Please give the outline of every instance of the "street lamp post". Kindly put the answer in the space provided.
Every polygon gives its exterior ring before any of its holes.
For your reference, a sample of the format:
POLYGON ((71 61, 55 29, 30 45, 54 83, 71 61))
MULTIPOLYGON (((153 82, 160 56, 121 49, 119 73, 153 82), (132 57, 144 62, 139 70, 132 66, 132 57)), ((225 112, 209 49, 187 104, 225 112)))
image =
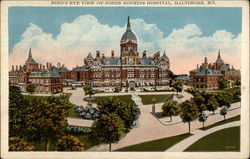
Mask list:
POLYGON ((155 115, 155 97, 153 97, 152 102, 153 102, 152 109, 152 115, 156 116, 155 115))

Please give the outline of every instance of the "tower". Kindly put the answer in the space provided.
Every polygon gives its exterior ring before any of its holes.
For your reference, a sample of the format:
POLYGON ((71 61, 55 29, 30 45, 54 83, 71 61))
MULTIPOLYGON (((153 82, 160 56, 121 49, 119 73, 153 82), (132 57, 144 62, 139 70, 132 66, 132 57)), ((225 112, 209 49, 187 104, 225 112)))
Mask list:
POLYGON ((120 41, 120 76, 121 82, 120 80, 120 85, 121 89, 123 85, 122 82, 123 75, 123 71, 122 69, 123 65, 135 65, 137 61, 138 56, 137 49, 137 39, 135 35, 131 29, 130 20, 128 15, 127 24, 127 28, 120 41))
POLYGON ((26 72, 30 72, 36 69, 37 69, 39 64, 32 58, 32 55, 31 48, 30 48, 28 56, 28 58, 25 63, 26 68, 26 72))
POLYGON ((126 31, 123 35, 120 42, 120 46, 121 58, 122 64, 134 64, 136 63, 137 51, 137 40, 136 36, 131 29, 130 20, 128 15, 127 23, 127 27, 126 31))
POLYGON ((214 64, 216 68, 214 69, 218 69, 217 70, 221 68, 224 64, 224 62, 221 57, 220 50, 218 51, 218 55, 217 59, 214 64))

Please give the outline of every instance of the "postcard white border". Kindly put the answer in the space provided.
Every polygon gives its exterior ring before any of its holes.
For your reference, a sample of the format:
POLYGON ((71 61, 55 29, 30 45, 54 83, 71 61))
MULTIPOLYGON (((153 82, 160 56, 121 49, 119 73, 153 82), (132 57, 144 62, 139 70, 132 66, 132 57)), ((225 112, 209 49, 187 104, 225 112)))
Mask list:
MULTIPOLYGON (((8 12, 8 7, 13 6, 33 6, 68 7, 90 7, 94 5, 51 5, 51 1, 2 1, 1 4, 1 157, 5 159, 6 158, 34 158, 32 159, 41 158, 85 158, 89 159, 94 158, 155 158, 188 158, 192 159, 197 158, 248 158, 249 154, 249 3, 247 0, 237 1, 229 1, 215 1, 216 4, 210 5, 149 5, 144 7, 155 7, 159 6, 164 7, 242 7, 242 47, 241 64, 242 84, 241 121, 241 152, 207 152, 209 153, 201 152, 8 152, 8 83, 8 12)), ((136 7, 142 7, 145 5, 136 5, 136 7)), ((108 6, 98 5, 101 7, 110 7, 108 6)), ((118 5, 112 5, 112 7, 116 7, 118 5)), ((131 4, 129 7, 133 7, 131 4)))

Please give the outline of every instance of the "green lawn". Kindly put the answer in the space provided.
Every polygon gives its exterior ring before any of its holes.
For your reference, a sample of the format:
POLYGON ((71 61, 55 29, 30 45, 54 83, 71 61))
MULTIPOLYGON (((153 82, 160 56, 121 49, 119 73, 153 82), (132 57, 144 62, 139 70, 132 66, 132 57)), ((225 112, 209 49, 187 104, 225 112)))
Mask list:
POLYGON ((192 135, 193 134, 184 134, 176 136, 175 136, 151 141, 138 144, 126 147, 116 150, 117 151, 164 151, 166 150, 175 144, 192 135))
POLYGON ((99 142, 92 140, 94 139, 90 139, 90 134, 84 134, 80 135, 73 135, 76 136, 84 145, 85 149, 88 149, 93 147, 97 145, 98 143, 99 142))
POLYGON ((31 100, 35 99, 42 100, 46 99, 49 97, 47 96, 33 96, 23 95, 24 97, 24 99, 31 100))
POLYGON ((208 135, 202 138, 193 144, 184 151, 240 151, 240 127, 238 126, 239 127, 235 127, 223 129, 208 135))
POLYGON ((205 127, 203 128, 199 128, 202 130, 206 130, 212 128, 216 126, 222 125, 230 122, 239 121, 240 119, 240 115, 230 118, 227 118, 229 119, 223 120, 221 121, 205 127))
POLYGON ((228 88, 221 90, 219 89, 206 91, 209 93, 213 93, 222 92, 234 92, 236 90, 241 88, 239 87, 231 87, 233 88, 228 88))
MULTIPOLYGON (((131 104, 135 104, 133 100, 131 99, 131 95, 124 95, 122 96, 112 96, 112 97, 116 97, 120 99, 121 101, 131 104)), ((93 103, 97 103, 102 100, 108 97, 109 97, 111 96, 102 96, 98 97, 93 97, 92 103, 93 101, 93 103)))
POLYGON ((140 98, 141 96, 142 102, 144 105, 151 104, 153 104, 152 100, 154 96, 155 100, 155 103, 160 103, 161 102, 166 98, 170 96, 170 94, 166 94, 164 95, 139 95, 140 98))

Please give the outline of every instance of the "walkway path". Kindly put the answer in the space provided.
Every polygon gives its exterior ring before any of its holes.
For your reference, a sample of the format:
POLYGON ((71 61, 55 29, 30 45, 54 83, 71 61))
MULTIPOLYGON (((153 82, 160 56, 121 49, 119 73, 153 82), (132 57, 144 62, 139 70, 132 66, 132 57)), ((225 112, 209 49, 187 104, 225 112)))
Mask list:
POLYGON ((67 117, 67 120, 69 125, 80 126, 87 127, 91 127, 91 126, 93 122, 93 120, 86 120, 79 118, 77 118, 67 117))
MULTIPOLYGON (((181 122, 171 125, 167 125, 167 126, 163 124, 156 118, 151 114, 152 109, 152 105, 142 105, 138 95, 143 94, 172 94, 176 92, 141 92, 139 93, 99 93, 94 95, 93 97, 98 96, 108 96, 127 95, 131 94, 133 98, 137 101, 138 107, 140 108, 141 114, 138 120, 139 125, 137 128, 133 128, 130 132, 117 143, 112 145, 113 150, 132 145, 144 142, 158 139, 168 137, 174 136, 186 133, 188 132, 188 124, 181 122)), ((75 90, 65 90, 65 92, 72 94, 69 100, 73 104, 86 106, 87 102, 83 101, 84 96, 84 92, 82 88, 78 88, 75 90)), ((210 125, 216 122, 223 120, 223 116, 219 114, 215 114, 207 119, 206 126, 210 125)), ((90 122, 82 119, 70 119, 70 123, 73 125, 78 125, 85 126, 90 122)), ((108 151, 108 145, 103 145, 99 146, 95 146, 87 151, 108 151)), ((191 133, 202 126, 202 125, 198 120, 191 122, 191 133)), ((228 111, 227 118, 233 117, 240 114, 240 109, 235 109, 232 111, 228 111)), ((183 97, 182 99, 183 101, 191 98, 191 95, 183 91, 184 92, 180 93, 183 97)), ((156 112, 159 112, 163 103, 156 104, 156 112)), ((240 103, 235 103, 236 107, 240 107, 240 103)))
POLYGON ((183 140, 175 145, 171 147, 167 150, 165 151, 170 152, 182 152, 187 148, 197 141, 205 136, 209 135, 210 134, 219 130, 220 130, 231 127, 240 126, 240 121, 237 121, 233 122, 218 126, 211 128, 205 131, 199 130, 194 131, 192 134, 195 134, 183 140))

